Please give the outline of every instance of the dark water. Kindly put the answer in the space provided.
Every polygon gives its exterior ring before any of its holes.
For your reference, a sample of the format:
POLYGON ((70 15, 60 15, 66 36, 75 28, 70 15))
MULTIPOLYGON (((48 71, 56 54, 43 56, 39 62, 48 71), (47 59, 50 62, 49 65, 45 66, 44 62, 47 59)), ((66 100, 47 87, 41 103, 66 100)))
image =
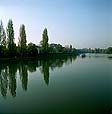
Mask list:
POLYGON ((0 113, 18 113, 22 112, 22 113, 26 112, 26 113, 30 112, 35 113, 33 112, 44 113, 63 113, 86 114, 107 114, 112 113, 112 59, 109 59, 105 56, 88 56, 85 58, 77 57, 64 57, 52 59, 27 61, 9 61, 0 65, 0 113))

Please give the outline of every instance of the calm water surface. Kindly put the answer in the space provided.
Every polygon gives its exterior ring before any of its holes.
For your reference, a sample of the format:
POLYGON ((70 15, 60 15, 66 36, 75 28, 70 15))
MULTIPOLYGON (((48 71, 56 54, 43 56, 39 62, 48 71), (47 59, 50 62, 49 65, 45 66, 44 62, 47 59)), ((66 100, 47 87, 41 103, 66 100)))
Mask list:
POLYGON ((88 56, 85 58, 77 57, 70 57, 53 59, 49 59, 38 61, 22 61, 16 62, 12 61, 2 64, 0 64, 0 113, 13 113, 19 112, 17 113, 26 112, 34 112, 45 113, 43 112, 50 113, 63 113, 67 112, 77 114, 107 114, 112 113, 112 59, 110 59, 105 56, 96 56, 90 55, 92 56, 88 56))

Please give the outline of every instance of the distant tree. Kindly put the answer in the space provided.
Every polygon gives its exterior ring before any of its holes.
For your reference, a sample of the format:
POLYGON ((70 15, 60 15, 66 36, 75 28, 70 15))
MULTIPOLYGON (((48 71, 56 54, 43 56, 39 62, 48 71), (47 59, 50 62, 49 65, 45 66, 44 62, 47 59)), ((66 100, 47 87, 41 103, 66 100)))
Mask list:
POLYGON ((108 54, 112 54, 112 47, 108 47, 107 50, 107 52, 108 54))
POLYGON ((72 53, 76 55, 77 54, 79 53, 77 51, 76 48, 72 48, 72 53))
POLYGON ((55 44, 53 43, 49 45, 49 52, 52 53, 62 53, 63 51, 63 46, 60 44, 55 44))
POLYGON ((48 45, 49 47, 48 40, 49 40, 48 35, 47 28, 45 28, 42 35, 42 41, 40 43, 42 47, 42 49, 44 53, 48 53, 48 45))
POLYGON ((73 50, 72 49, 72 45, 70 45, 70 52, 71 54, 73 50))
POLYGON ((36 45, 32 43, 29 43, 27 47, 28 56, 34 56, 38 55, 38 51, 36 45))
POLYGON ((16 47, 16 44, 14 42, 14 32, 13 25, 13 21, 11 19, 8 21, 7 30, 7 44, 9 52, 10 57, 11 56, 14 56, 16 47))
POLYGON ((27 41, 26 38, 25 25, 23 23, 20 27, 19 34, 19 42, 18 47, 19 45, 20 52, 22 56, 25 55, 26 51, 26 45, 27 41))
POLYGON ((63 51, 63 46, 61 44, 57 44, 57 47, 56 47, 59 53, 62 53, 63 51))

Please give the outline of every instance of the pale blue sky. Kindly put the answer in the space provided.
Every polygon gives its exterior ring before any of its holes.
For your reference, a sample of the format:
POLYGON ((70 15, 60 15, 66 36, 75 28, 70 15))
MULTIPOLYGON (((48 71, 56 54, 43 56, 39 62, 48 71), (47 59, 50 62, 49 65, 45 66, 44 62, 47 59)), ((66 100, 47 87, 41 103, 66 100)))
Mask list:
POLYGON ((28 42, 32 42, 38 45, 41 39, 41 35, 44 28, 46 27, 48 28, 49 36, 49 42, 56 43, 60 43, 63 45, 72 44, 74 47, 79 48, 91 47, 92 48, 96 47, 105 48, 109 46, 112 46, 112 0, 0 0, 0 19, 2 19, 5 29, 7 24, 7 23, 10 18, 13 20, 15 33, 15 41, 18 42, 19 29, 20 25, 21 24, 25 24, 26 28, 27 38, 28 42))

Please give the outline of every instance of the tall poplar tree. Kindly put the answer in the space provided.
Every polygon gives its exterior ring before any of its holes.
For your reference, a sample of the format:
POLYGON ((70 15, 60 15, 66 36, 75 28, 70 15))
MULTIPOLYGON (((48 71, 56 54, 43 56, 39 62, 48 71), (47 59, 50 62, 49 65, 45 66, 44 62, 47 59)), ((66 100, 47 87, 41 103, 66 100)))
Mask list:
POLYGON ((12 57, 15 52, 15 48, 16 46, 14 42, 14 32, 13 25, 13 21, 11 19, 8 21, 7 30, 7 44, 9 52, 9 53, 12 57))
POLYGON ((0 45, 4 47, 6 47, 6 34, 3 26, 2 19, 0 22, 0 45))
POLYGON ((19 34, 19 44, 18 44, 20 52, 22 56, 25 55, 26 51, 26 42, 27 44, 26 36, 25 25, 23 23, 20 27, 19 34))
POLYGON ((48 40, 49 40, 48 35, 47 28, 45 28, 42 35, 42 41, 40 43, 42 47, 42 49, 44 53, 48 53, 48 45, 49 47, 48 40))

